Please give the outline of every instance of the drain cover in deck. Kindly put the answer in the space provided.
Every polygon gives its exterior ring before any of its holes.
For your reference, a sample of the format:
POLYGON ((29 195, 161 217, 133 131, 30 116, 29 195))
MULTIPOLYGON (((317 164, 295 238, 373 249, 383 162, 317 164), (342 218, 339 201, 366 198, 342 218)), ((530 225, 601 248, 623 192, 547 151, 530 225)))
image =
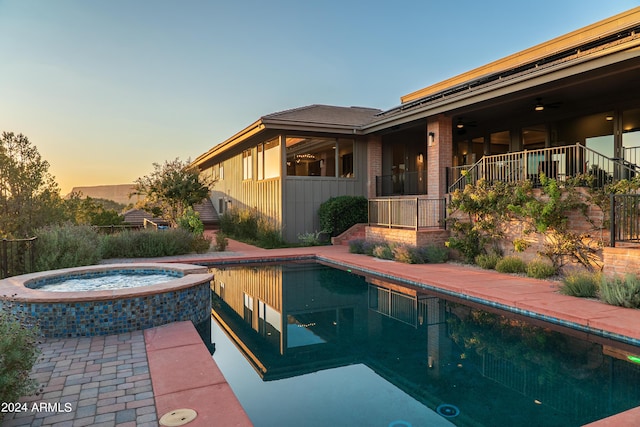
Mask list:
POLYGON ((197 411, 190 409, 177 409, 164 414, 160 419, 160 425, 168 427, 175 427, 182 426, 194 420, 197 416, 197 411))

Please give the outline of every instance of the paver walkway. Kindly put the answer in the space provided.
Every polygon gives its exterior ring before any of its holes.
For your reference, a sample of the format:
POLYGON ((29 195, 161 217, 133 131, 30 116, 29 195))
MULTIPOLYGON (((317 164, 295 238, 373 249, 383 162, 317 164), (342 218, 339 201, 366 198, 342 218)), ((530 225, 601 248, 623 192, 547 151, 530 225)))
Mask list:
POLYGON ((118 335, 81 338, 47 339, 41 344, 42 354, 32 371, 32 377, 43 386, 42 393, 22 399, 25 411, 6 414, 1 427, 29 426, 36 427, 76 427, 85 426, 100 427, 115 426, 130 427, 134 426, 147 427, 158 426, 157 416, 147 358, 143 332, 137 331, 118 335))

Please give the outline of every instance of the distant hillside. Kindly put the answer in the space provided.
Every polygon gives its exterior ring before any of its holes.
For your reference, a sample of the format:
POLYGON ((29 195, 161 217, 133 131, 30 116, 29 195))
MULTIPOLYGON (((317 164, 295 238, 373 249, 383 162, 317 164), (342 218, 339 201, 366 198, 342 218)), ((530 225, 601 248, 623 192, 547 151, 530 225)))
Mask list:
POLYGON ((96 199, 102 199, 111 200, 121 204, 128 205, 131 203, 135 204, 138 200, 140 196, 133 196, 129 199, 129 194, 133 192, 134 186, 133 184, 121 184, 117 185, 82 186, 72 188, 72 193, 76 192, 81 193, 83 197, 90 197, 96 199))

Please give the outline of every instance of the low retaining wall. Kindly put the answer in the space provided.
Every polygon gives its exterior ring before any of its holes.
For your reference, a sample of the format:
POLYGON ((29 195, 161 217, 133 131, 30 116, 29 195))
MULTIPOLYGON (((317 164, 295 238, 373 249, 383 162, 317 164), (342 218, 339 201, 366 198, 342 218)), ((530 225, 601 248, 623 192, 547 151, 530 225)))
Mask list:
POLYGON ((448 230, 438 229, 415 230, 367 226, 365 230, 366 241, 381 241, 404 244, 412 246, 425 246, 432 245, 443 246, 450 234, 448 230))

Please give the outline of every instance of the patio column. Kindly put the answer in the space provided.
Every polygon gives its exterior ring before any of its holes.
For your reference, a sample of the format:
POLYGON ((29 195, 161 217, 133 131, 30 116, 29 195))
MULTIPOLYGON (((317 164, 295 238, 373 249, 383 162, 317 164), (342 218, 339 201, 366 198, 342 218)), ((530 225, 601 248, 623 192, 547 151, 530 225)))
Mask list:
POLYGON ((452 118, 443 114, 427 118, 427 159, 428 181, 428 192, 429 198, 443 198, 447 191, 446 182, 446 168, 452 166, 452 118), (433 142, 431 135, 433 133, 433 142))
POLYGON ((369 135, 366 142, 367 148, 367 198, 376 198, 376 176, 382 176, 382 140, 381 136, 373 135, 369 135))

